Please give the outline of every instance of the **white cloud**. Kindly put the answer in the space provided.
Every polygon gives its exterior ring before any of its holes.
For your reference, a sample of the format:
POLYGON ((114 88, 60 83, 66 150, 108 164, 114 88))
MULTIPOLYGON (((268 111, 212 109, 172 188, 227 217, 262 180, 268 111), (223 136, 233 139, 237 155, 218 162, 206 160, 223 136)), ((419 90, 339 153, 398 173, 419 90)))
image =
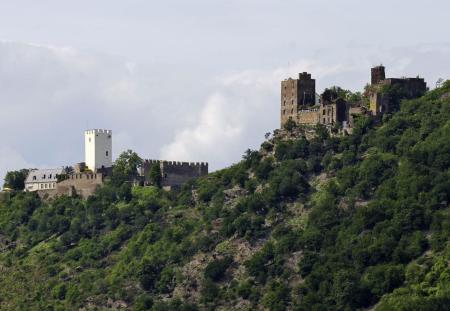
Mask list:
POLYGON ((442 75, 442 64, 447 63, 450 58, 450 51, 446 45, 431 48, 423 46, 420 50, 415 47, 405 47, 401 49, 381 50, 373 50, 367 47, 343 51, 334 50, 332 55, 324 56, 319 59, 302 59, 288 66, 265 70, 247 70, 222 76, 215 79, 214 93, 205 102, 203 108, 199 113, 196 121, 179 130, 171 142, 161 148, 161 158, 174 160, 176 159, 193 161, 200 160, 209 160, 211 169, 217 169, 239 160, 244 151, 248 148, 257 148, 262 139, 264 133, 271 131, 279 126, 279 95, 280 81, 290 76, 294 77, 299 72, 311 72, 316 81, 318 93, 326 87, 337 85, 354 90, 361 90, 370 78, 370 67, 384 60, 388 76, 399 76, 410 75, 415 76, 419 73, 427 78, 429 86, 433 86, 438 77, 442 75), (335 54, 348 55, 342 59, 336 59, 335 54), (431 59, 438 61, 429 66, 431 59))
POLYGON ((177 133, 174 141, 170 144, 162 147, 161 156, 164 159, 183 161, 207 161, 213 158, 217 161, 226 163, 229 158, 228 150, 234 146, 236 141, 239 141, 242 134, 242 129, 246 123, 239 111, 240 107, 236 107, 238 110, 229 110, 231 103, 222 94, 217 93, 210 96, 207 101, 200 114, 198 122, 195 126, 186 128, 177 133))
POLYGON ((335 84, 355 90, 361 89, 370 77, 370 66, 383 62, 387 67, 387 76, 415 75, 420 74, 425 77, 431 87, 439 77, 447 78, 450 53, 449 45, 440 44, 405 47, 387 50, 369 46, 317 51, 315 58, 300 58, 285 66, 271 67, 234 71, 223 69, 214 73, 176 65, 144 65, 119 57, 82 51, 68 47, 56 47, 0 41, 0 130, 2 134, 2 156, 0 160, 0 176, 4 176, 7 170, 31 166, 51 166, 56 167, 82 161, 84 157, 83 132, 86 128, 108 128, 113 130, 113 151, 115 156, 125 149, 133 149, 145 158, 161 158, 169 160, 208 161, 212 170, 219 169, 239 160, 246 148, 257 148, 261 142, 264 134, 279 126, 279 93, 280 81, 289 76, 297 76, 298 72, 309 71, 316 78, 318 91, 335 84))
POLYGON ((27 162, 21 154, 15 150, 7 146, 2 146, 0 149, 0 171, 1 175, 0 180, 0 190, 2 189, 4 181, 3 179, 5 176, 7 171, 18 170, 24 168, 30 168, 35 166, 27 162))

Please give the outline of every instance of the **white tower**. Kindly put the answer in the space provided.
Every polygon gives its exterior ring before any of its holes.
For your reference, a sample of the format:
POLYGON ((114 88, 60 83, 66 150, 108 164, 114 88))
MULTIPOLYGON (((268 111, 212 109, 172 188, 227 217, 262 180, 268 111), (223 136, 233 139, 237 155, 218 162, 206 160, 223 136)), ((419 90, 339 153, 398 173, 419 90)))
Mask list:
POLYGON ((98 168, 108 168, 112 166, 112 131, 110 130, 94 129, 85 131, 85 161, 87 168, 95 172, 98 168))

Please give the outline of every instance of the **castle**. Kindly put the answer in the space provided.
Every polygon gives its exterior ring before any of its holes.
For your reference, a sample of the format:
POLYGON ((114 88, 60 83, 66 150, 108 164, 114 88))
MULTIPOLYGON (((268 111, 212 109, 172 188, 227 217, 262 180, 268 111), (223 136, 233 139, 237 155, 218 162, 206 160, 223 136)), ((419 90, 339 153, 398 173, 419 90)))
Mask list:
POLYGON ((403 93, 400 95, 405 98, 416 98, 421 96, 426 92, 427 88, 426 84, 423 78, 385 78, 385 66, 378 66, 371 69, 371 84, 372 88, 369 93, 370 99, 369 107, 371 112, 374 116, 392 112, 392 95, 384 93, 382 89, 387 87, 396 88, 403 93))
POLYGON ((361 102, 355 103, 349 103, 343 98, 338 95, 336 91, 328 89, 323 92, 318 101, 316 99, 315 79, 312 79, 311 74, 306 72, 300 73, 298 79, 289 78, 281 82, 281 127, 291 120, 300 125, 314 125, 321 124, 328 127, 337 126, 341 126, 346 129, 350 130, 354 125, 355 118, 360 115, 364 115, 368 114, 376 116, 393 111, 394 97, 384 90, 387 88, 396 88, 399 92, 400 99, 405 98, 415 98, 424 94, 426 90, 426 84, 423 78, 385 78, 385 68, 382 66, 378 66, 371 69, 371 83, 368 94, 369 100, 369 104, 366 108, 361 102))
MULTIPOLYGON (((337 126, 350 133, 355 124, 355 119, 362 115, 371 115, 376 117, 395 110, 396 101, 406 98, 415 98, 424 94, 427 89, 424 79, 420 78, 386 78, 384 66, 377 66, 371 69, 371 83, 367 90, 368 106, 361 101, 350 103, 338 93, 337 89, 326 89, 319 97, 316 93, 316 81, 312 78, 311 74, 306 72, 300 73, 298 79, 289 78, 281 82, 281 127, 292 121, 300 125, 323 125, 329 128, 337 126)), ((42 196, 70 195, 75 194, 87 197, 93 194, 98 187, 102 185, 107 177, 111 175, 113 166, 112 155, 112 130, 93 129, 85 131, 85 162, 78 163, 71 169, 31 170, 25 182, 25 191, 36 191, 42 196)), ((181 186, 190 180, 208 174, 208 163, 198 163, 157 160, 144 160, 135 179, 129 182, 141 185, 151 185, 150 171, 157 166, 161 175, 161 186, 166 189, 181 186)))
MULTIPOLYGON (((26 179, 24 191, 36 192, 42 197, 53 197, 61 195, 72 195, 76 194, 86 198, 94 194, 97 188, 104 184, 105 180, 112 174, 113 165, 112 156, 112 130, 93 129, 85 131, 84 135, 85 147, 85 162, 76 163, 73 168, 68 167, 55 169, 35 169, 30 171, 26 179)), ((192 178, 203 176, 208 174, 208 163, 197 163, 154 160, 145 160, 139 169, 136 180, 129 180, 135 184, 150 185, 149 172, 153 164, 159 165, 161 176, 161 186, 165 189, 177 188, 181 186, 192 178)))
POLYGON ((281 82, 281 126, 284 126, 289 119, 298 124, 309 125, 321 124, 328 125, 333 125, 339 122, 345 121, 346 105, 345 101, 330 90, 325 91, 320 97, 319 102, 316 99, 315 79, 311 79, 311 74, 304 72, 299 74, 299 79, 294 79, 290 78, 281 82))

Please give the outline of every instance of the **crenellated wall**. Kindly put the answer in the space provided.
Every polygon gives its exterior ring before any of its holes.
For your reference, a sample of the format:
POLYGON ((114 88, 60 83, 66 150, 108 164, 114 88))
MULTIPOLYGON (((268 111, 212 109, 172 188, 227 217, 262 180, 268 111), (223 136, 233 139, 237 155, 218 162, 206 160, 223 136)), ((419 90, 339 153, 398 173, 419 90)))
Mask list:
POLYGON ((182 185, 191 179, 206 175, 208 174, 208 163, 204 162, 180 162, 176 161, 154 160, 148 159, 150 160, 145 160, 141 169, 141 175, 144 176, 146 181, 149 181, 149 173, 152 166, 156 164, 160 166, 161 173, 162 177, 162 187, 169 187, 180 186, 182 185))
POLYGON ((57 183, 56 186, 56 191, 57 195, 72 195, 76 193, 84 198, 86 198, 93 194, 97 188, 103 184, 104 178, 103 174, 99 173, 75 173, 67 176, 67 179, 57 183))

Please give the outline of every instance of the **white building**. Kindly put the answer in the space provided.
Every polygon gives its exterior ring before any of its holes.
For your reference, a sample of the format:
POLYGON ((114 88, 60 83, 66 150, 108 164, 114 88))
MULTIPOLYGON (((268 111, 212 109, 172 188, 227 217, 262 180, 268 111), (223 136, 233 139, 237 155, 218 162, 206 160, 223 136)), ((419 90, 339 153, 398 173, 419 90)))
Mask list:
POLYGON ((98 169, 112 167, 112 130, 94 129, 85 131, 85 161, 87 168, 94 172, 98 169))
POLYGON ((49 190, 52 190, 56 188, 57 179, 58 175, 64 174, 65 172, 63 168, 57 169, 35 169, 30 171, 25 182, 25 191, 49 190))

